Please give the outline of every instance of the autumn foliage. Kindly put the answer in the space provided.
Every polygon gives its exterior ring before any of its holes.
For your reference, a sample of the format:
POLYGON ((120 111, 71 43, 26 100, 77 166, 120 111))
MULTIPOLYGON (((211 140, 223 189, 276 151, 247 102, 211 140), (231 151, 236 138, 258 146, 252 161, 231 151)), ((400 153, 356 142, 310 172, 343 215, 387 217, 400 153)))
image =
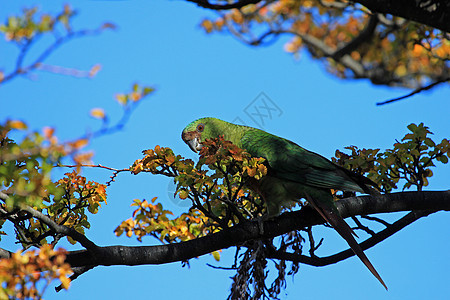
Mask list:
POLYGON ((372 83, 393 86, 418 87, 426 83, 449 78, 450 42, 446 33, 440 30, 395 16, 372 13, 362 5, 346 1, 324 0, 279 0, 277 1, 263 1, 220 13, 218 18, 209 18, 202 20, 201 25, 207 33, 225 32, 235 37, 242 42, 253 46, 268 45, 283 35, 291 38, 284 46, 284 50, 298 58, 305 52, 309 53, 312 57, 321 60, 327 71, 341 78, 369 78, 372 83))

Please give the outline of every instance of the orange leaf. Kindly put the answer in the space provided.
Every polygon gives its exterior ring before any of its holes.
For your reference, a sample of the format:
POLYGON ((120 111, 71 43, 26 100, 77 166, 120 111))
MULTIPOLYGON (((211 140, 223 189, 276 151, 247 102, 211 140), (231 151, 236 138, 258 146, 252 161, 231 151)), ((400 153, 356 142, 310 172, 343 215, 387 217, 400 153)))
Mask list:
POLYGON ((43 129, 43 133, 46 139, 49 139, 53 136, 55 129, 50 127, 44 127, 43 129))
POLYGON ((133 92, 129 94, 129 98, 133 101, 136 102, 140 100, 141 98, 141 97, 140 93, 136 92, 133 92))
POLYGON ((23 122, 18 120, 11 120, 7 122, 7 126, 8 126, 13 129, 22 130, 27 129, 27 125, 23 122))
POLYGON ((93 66, 89 72, 89 77, 93 77, 94 76, 101 70, 101 65, 99 64, 97 64, 93 66))
POLYGON ((113 30, 117 28, 117 26, 116 25, 112 23, 107 22, 103 24, 102 24, 101 28, 104 29, 113 29, 113 30))
POLYGON ((103 109, 101 108, 95 108, 90 111, 90 115, 95 118, 102 119, 106 118, 105 117, 105 113, 103 109))
POLYGON ((79 149, 83 147, 88 144, 88 140, 86 139, 79 139, 72 143, 72 147, 79 149))

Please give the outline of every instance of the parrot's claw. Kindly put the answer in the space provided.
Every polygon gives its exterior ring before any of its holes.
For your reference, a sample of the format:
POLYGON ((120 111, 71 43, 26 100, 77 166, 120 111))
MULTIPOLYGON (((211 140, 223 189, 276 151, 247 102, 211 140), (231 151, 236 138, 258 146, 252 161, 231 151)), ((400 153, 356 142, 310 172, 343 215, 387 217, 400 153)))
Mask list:
POLYGON ((264 222, 268 219, 268 215, 266 213, 265 215, 259 216, 258 215, 255 219, 258 224, 259 234, 262 235, 264 234, 264 222))

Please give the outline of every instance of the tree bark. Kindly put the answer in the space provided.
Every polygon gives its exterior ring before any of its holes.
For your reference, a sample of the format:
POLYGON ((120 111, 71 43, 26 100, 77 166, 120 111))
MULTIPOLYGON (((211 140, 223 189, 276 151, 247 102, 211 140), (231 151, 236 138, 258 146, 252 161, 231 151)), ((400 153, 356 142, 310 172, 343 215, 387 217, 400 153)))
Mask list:
POLYGON ((389 14, 427 25, 441 30, 446 32, 450 32, 450 1, 446 0, 355 0, 354 2, 359 3, 370 9, 373 12, 385 14, 389 14))
MULTIPOLYGON (((240 245, 249 240, 272 238, 297 229, 320 224, 324 222, 320 216, 312 207, 307 206, 298 211, 285 213, 275 218, 266 221, 262 224, 263 228, 262 234, 260 224, 251 221, 239 224, 226 230, 204 237, 189 241, 180 243, 154 246, 136 246, 132 247, 119 245, 115 246, 99 247, 94 251, 83 250, 79 251, 72 251, 67 254, 66 261, 73 267, 121 265, 135 265, 162 264, 179 261, 183 261, 203 255, 218 250, 240 245)), ((394 212, 419 210, 450 211, 450 191, 425 191, 423 192, 404 192, 381 195, 363 196, 347 198, 337 202, 338 209, 344 218, 352 216, 394 212)))

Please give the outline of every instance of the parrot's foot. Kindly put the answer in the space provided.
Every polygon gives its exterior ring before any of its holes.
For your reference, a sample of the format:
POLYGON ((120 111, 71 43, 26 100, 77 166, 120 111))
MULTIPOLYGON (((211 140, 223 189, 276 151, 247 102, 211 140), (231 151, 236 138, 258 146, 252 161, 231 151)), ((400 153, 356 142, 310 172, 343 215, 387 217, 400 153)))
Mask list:
POLYGON ((262 216, 257 216, 255 219, 258 224, 259 234, 262 235, 264 234, 264 220, 265 222, 268 218, 268 215, 266 214, 262 216))

